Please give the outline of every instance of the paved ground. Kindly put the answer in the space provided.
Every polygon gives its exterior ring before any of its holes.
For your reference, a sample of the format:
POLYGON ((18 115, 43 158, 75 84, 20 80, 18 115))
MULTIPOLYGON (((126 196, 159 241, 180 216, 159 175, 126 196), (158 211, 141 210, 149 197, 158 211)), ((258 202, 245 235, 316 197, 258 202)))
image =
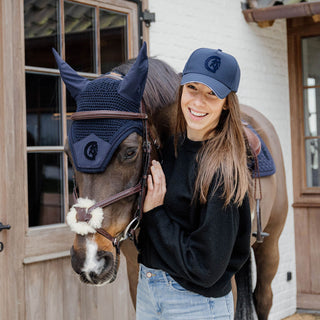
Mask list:
POLYGON ((320 320, 320 314, 306 314, 298 313, 284 319, 282 320, 320 320))

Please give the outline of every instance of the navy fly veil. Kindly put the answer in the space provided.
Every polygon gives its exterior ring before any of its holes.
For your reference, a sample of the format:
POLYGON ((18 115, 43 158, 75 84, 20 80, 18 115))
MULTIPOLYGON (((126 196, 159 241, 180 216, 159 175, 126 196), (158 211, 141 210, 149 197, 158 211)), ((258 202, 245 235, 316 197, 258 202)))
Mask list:
MULTIPOLYGON (((148 67, 148 60, 146 50, 146 44, 144 43, 140 51, 136 61, 125 77, 121 80, 106 77, 102 77, 91 81, 81 76, 62 60, 58 53, 53 49, 61 76, 69 91, 76 101, 77 107, 77 112, 104 110, 139 113, 143 93, 147 77, 148 67)), ((127 119, 115 119, 95 119, 75 121, 72 124, 69 132, 68 139, 75 167, 78 171, 88 173, 96 173, 103 172, 110 161, 115 151, 121 142, 133 132, 142 135, 143 128, 143 124, 141 120, 127 119)))

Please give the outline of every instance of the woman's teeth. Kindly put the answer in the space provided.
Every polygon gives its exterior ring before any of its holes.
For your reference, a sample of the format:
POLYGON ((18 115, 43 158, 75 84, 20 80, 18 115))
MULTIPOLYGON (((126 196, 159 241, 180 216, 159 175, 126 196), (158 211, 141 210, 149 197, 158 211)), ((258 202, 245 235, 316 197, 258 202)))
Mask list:
POLYGON ((189 109, 191 114, 198 117, 202 117, 206 115, 207 115, 207 113, 203 113, 195 112, 194 110, 190 109, 189 109))

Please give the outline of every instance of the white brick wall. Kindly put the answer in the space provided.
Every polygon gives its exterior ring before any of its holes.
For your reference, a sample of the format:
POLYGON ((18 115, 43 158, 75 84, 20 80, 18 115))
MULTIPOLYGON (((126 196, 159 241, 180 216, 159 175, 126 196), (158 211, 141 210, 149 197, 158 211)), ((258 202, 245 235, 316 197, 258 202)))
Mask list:
POLYGON ((280 263, 278 272, 272 284, 274 299, 269 319, 278 320, 294 313, 296 309, 295 251, 294 238, 293 211, 291 207, 293 200, 291 154, 290 117, 287 55, 286 24, 284 20, 276 21, 272 27, 262 29, 254 24, 247 24, 244 19, 241 10, 240 0, 149 0, 150 11, 156 13, 156 22, 150 26, 150 55, 164 60, 178 71, 182 71, 184 64, 192 51, 200 47, 219 48, 234 55, 240 64, 242 75, 238 93, 240 102, 255 107, 269 118, 277 130, 281 142, 286 168, 287 186, 289 201, 289 208, 288 217, 283 234, 280 239, 280 263), (292 272, 293 279, 287 283, 286 276, 288 271, 292 272))

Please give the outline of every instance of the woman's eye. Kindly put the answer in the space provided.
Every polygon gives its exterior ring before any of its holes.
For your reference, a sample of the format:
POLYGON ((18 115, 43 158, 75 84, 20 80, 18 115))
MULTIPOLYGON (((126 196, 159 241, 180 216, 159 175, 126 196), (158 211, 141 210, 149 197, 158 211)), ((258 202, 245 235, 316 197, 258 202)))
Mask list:
POLYGON ((209 95, 216 96, 216 95, 212 90, 209 94, 209 95))
POLYGON ((192 90, 196 90, 196 87, 194 85, 190 84, 188 84, 187 87, 192 90))

